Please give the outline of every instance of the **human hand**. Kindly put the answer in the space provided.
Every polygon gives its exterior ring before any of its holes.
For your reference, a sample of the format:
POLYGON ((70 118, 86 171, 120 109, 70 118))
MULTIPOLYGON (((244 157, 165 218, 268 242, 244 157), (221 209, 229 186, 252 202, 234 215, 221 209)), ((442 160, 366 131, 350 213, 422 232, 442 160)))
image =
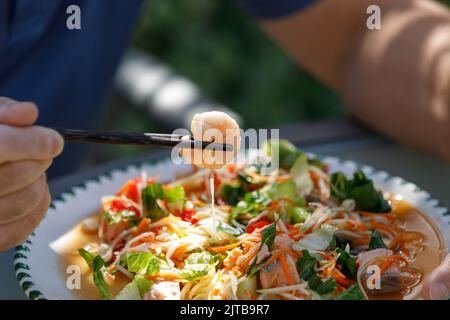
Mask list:
POLYGON ((62 137, 56 132, 50 129, 33 125, 38 116, 38 109, 33 103, 25 102, 19 102, 6 98, 0 97, 0 252, 8 249, 23 242, 32 231, 36 228, 48 209, 50 202, 50 196, 46 180, 45 172, 52 163, 52 159, 62 152, 64 143, 62 137))
POLYGON ((422 288, 422 295, 424 299, 441 300, 450 298, 450 253, 438 268, 437 268, 430 274, 426 278, 424 284, 422 288))

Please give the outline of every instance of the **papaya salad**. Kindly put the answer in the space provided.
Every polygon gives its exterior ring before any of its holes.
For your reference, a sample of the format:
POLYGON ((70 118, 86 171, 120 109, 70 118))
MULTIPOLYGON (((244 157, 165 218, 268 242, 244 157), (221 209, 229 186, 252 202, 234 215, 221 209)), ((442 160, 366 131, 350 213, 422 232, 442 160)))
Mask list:
POLYGON ((425 235, 420 232, 407 230, 397 220, 396 207, 401 204, 375 188, 373 182, 360 170, 350 177, 340 172, 330 173, 328 165, 317 159, 310 158, 287 141, 268 142, 279 149, 279 168, 265 175, 261 174, 262 164, 230 164, 214 171, 214 185, 209 185, 210 170, 195 169, 189 174, 170 181, 159 181, 158 177, 141 176, 129 181, 114 195, 103 197, 101 214, 96 217, 98 224, 90 225, 98 234, 98 241, 80 249, 80 254, 92 270, 93 279, 101 299, 276 299, 299 300, 326 299, 366 299, 385 295, 404 296, 421 281, 423 271, 410 263, 423 250, 425 235), (107 285, 119 278, 126 278, 126 284, 117 295, 111 295, 107 285), (211 200, 211 187, 215 190, 211 200))

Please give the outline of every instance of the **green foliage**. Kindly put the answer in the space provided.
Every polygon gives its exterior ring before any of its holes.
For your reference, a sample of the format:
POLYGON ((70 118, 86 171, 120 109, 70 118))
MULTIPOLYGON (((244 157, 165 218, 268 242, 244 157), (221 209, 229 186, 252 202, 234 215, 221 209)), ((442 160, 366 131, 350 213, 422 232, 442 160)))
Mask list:
POLYGON ((336 300, 364 300, 364 296, 361 291, 358 285, 359 284, 355 284, 353 285, 345 291, 339 294, 336 298, 336 300))
POLYGON ((101 299, 106 300, 111 300, 111 295, 103 275, 103 270, 105 263, 103 259, 98 255, 94 255, 86 250, 81 248, 78 251, 81 256, 86 262, 92 270, 93 276, 93 281, 98 290, 101 299))
POLYGON ((324 281, 322 281, 315 271, 314 267, 316 264, 317 260, 309 254, 307 250, 302 250, 303 256, 297 260, 297 268, 299 272, 302 279, 308 282, 309 287, 316 292, 321 295, 329 293, 335 290, 337 286, 335 279, 331 278, 324 281))
MULTIPOLYGON (((194 1, 176 0, 150 0, 143 7, 133 40, 132 45, 154 55, 180 73, 198 84, 203 92, 213 100, 224 104, 237 111, 243 117, 246 127, 268 127, 294 121, 318 119, 343 115, 343 109, 338 96, 299 67, 279 46, 260 30, 252 18, 245 15, 231 0, 198 0, 194 1)), ((157 132, 164 129, 155 121, 151 121, 143 111, 135 111, 117 96, 109 102, 111 108, 104 125, 105 129, 130 131, 157 132)), ((96 161, 143 152, 142 148, 126 146, 102 146, 97 152, 96 161)), ((440 2, 450 5, 450 0, 443 0, 440 2)))
POLYGON ((144 8, 134 40, 134 45, 155 55, 181 73, 196 82, 208 96, 238 111, 243 117, 247 126, 253 127, 273 125, 283 123, 297 119, 313 119, 341 114, 339 99, 328 89, 321 85, 298 67, 285 53, 260 30, 253 19, 245 15, 232 1, 224 0, 211 1, 207 0, 188 1, 180 0, 151 0, 144 8))
POLYGON ((356 203, 356 208, 362 210, 379 213, 386 213, 391 211, 391 207, 386 199, 385 200, 381 191, 376 190, 372 181, 373 180, 368 179, 362 171, 358 171, 353 174, 353 179, 350 180, 341 172, 332 173, 330 187, 332 196, 339 198, 341 200, 350 199, 354 199, 356 203))

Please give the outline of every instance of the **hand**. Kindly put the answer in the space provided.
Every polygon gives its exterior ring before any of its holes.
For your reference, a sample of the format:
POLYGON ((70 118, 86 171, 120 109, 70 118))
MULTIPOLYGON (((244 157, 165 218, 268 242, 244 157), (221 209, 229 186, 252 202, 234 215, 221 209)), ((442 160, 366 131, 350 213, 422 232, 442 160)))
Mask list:
POLYGON ((424 284, 422 288, 422 295, 424 299, 441 300, 450 298, 450 253, 441 265, 437 268, 429 275, 426 278, 424 284))
POLYGON ((6 98, 0 98, 0 252, 22 243, 32 231, 36 228, 48 209, 50 202, 50 196, 47 185, 45 172, 52 163, 52 159, 62 152, 64 142, 61 136, 56 132, 46 128, 33 125, 38 116, 38 109, 33 103, 25 102, 19 102, 6 98))

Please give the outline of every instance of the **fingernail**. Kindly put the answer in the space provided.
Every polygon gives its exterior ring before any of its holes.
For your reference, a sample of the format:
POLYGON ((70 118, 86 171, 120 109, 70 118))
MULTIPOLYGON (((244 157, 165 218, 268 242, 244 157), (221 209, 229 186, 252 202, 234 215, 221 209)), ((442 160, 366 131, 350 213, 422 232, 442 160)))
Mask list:
POLYGON ((17 105, 17 102, 13 100, 11 100, 1 104, 2 109, 9 109, 17 105))
POLYGON ((430 289, 430 298, 433 300, 443 300, 448 298, 449 296, 449 292, 446 286, 442 283, 438 283, 433 285, 432 285, 430 289))
POLYGON ((61 153, 64 143, 64 141, 60 134, 56 133, 55 132, 52 136, 52 154, 55 156, 61 153))

